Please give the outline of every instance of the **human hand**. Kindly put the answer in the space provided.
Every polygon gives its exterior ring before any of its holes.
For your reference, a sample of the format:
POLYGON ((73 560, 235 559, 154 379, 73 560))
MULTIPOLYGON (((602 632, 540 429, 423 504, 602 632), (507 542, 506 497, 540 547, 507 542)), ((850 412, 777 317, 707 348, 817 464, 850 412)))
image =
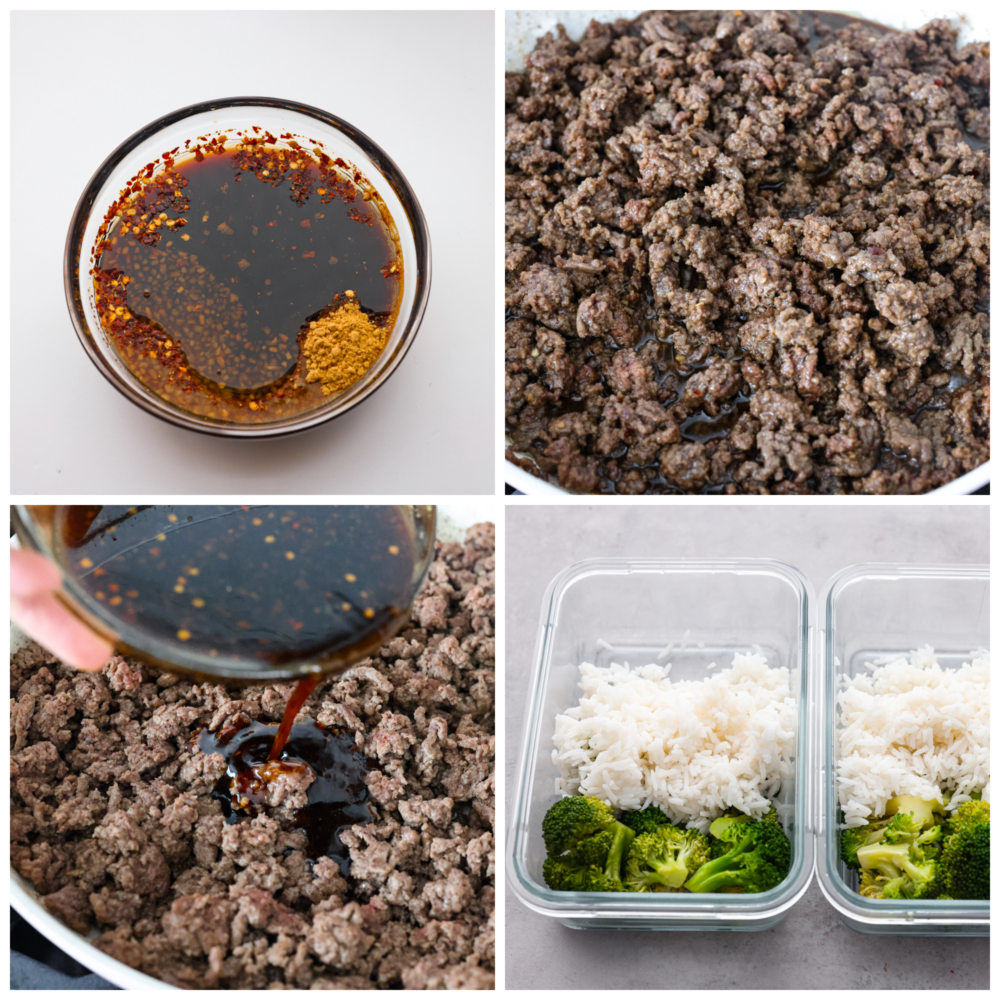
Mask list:
POLYGON ((111 644, 97 636, 81 622, 56 598, 55 593, 61 586, 61 573, 55 565, 39 553, 26 550, 10 549, 10 612, 12 618, 20 628, 66 664, 84 670, 97 671, 106 663, 113 651, 111 644))

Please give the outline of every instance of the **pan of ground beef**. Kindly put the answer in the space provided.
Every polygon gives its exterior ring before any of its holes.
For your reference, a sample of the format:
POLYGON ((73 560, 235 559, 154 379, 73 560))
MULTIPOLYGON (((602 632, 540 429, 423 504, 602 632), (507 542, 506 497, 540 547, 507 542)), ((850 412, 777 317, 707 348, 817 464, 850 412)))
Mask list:
POLYGON ((506 453, 510 463, 561 489, 580 493, 907 494, 988 482, 989 436, 989 45, 956 45, 957 32, 943 19, 906 33, 850 18, 806 12, 656 12, 607 23, 592 20, 576 41, 561 26, 536 40, 522 71, 505 74, 506 453))
POLYGON ((191 681, 116 655, 99 674, 69 670, 35 643, 21 642, 11 656, 11 858, 15 874, 12 901, 28 919, 51 933, 53 916, 69 928, 58 943, 100 971, 114 982, 135 988, 155 978, 175 987, 197 989, 494 988, 494 527, 484 522, 468 529, 463 542, 437 543, 437 555, 413 609, 410 627, 348 673, 320 684, 299 715, 354 734, 356 746, 373 761, 367 780, 376 819, 342 833, 351 858, 346 877, 330 857, 308 858, 304 834, 289 823, 286 798, 294 800, 297 789, 287 789, 254 818, 227 824, 212 791, 226 764, 220 755, 203 753, 191 736, 201 729, 280 720, 294 684, 228 688, 191 681))

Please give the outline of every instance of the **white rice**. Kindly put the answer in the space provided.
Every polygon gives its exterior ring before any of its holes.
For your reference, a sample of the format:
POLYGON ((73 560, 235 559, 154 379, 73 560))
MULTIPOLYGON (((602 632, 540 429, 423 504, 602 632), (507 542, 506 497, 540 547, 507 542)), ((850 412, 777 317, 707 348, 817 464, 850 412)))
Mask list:
POLYGON ((989 799, 989 653, 985 650, 972 651, 969 662, 957 669, 941 669, 931 647, 923 647, 906 655, 881 657, 864 665, 870 671, 853 678, 841 674, 841 691, 837 694, 838 756, 837 770, 839 799, 846 827, 860 826, 885 814, 887 800, 898 795, 913 795, 925 800, 941 799, 943 791, 952 791, 950 809, 967 800, 971 791, 982 790, 984 799, 989 799))
POLYGON ((604 669, 587 663, 580 665, 582 695, 579 705, 556 717, 553 760, 561 775, 555 785, 561 793, 593 795, 620 809, 640 809, 652 804, 660 807, 673 822, 706 831, 712 819, 733 807, 753 816, 765 815, 783 780, 792 773, 795 750, 796 702, 790 690, 788 668, 770 668, 762 655, 736 653, 732 666, 699 681, 670 681, 668 669, 653 663, 632 671, 616 664, 604 669))

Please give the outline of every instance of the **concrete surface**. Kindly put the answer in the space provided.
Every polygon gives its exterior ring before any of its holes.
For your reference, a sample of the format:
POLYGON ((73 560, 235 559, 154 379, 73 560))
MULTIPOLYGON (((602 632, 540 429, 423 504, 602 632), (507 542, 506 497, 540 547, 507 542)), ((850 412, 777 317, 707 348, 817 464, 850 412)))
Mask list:
MULTIPOLYGON (((726 506, 526 506, 508 504, 506 522, 506 788, 508 814, 523 726, 524 705, 542 595, 551 578, 566 565, 583 557, 655 553, 674 556, 751 556, 776 558, 797 566, 819 591, 827 579, 844 566, 863 561, 936 562, 987 562, 989 558, 989 508, 983 505, 906 508, 898 506, 726 506)), ((626 989, 739 988, 762 989, 989 989, 989 939, 868 936, 848 930, 814 881, 778 928, 756 933, 714 933, 574 931, 528 910, 506 889, 506 988, 513 989, 605 988, 626 989)))

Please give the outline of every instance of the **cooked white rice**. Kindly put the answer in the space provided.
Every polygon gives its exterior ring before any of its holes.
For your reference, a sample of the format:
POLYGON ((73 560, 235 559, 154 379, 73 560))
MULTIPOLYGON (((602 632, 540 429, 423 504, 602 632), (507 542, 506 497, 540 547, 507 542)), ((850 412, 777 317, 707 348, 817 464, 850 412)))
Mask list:
POLYGON ((957 669, 942 669, 929 646, 904 655, 884 657, 864 665, 871 671, 852 678, 841 675, 842 690, 837 695, 838 734, 838 792, 846 827, 859 826, 885 814, 887 800, 898 795, 912 795, 928 801, 940 798, 945 790, 953 792, 949 809, 968 799, 971 791, 982 790, 984 799, 989 799, 989 652, 984 650, 972 651, 969 662, 957 669))
POLYGON ((582 695, 579 705, 556 717, 553 760, 560 772, 556 790, 566 794, 593 795, 620 809, 640 809, 654 803, 675 823, 707 831, 710 821, 732 807, 757 817, 766 813, 782 782, 792 772, 795 749, 796 703, 790 690, 788 668, 770 668, 763 654, 737 653, 731 666, 699 681, 670 681, 664 668, 655 663, 632 670, 617 664, 603 669, 587 663, 580 666, 582 695))

